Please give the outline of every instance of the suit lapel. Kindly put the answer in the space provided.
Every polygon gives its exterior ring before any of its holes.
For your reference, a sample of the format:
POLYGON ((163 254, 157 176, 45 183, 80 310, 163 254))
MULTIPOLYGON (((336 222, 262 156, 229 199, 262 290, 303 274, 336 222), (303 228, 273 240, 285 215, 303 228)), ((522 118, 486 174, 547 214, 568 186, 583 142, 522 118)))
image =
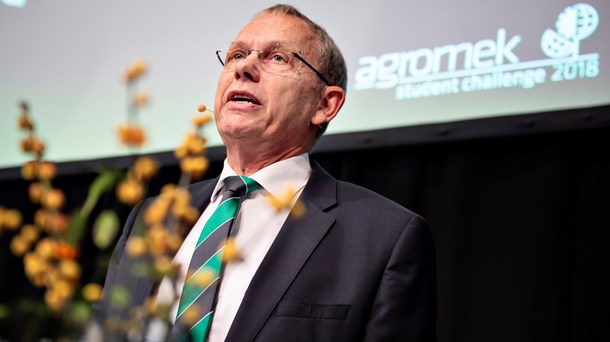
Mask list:
MULTIPOLYGON (((122 265, 123 274, 121 278, 128 289, 134 290, 132 299, 134 303, 143 303, 147 297, 151 295, 158 284, 154 279, 148 276, 140 276, 134 275, 133 269, 139 263, 153 262, 144 260, 140 258, 135 259, 127 258, 121 261, 126 263, 122 265)), ((201 212, 206 208, 209 203, 213 190, 217 182, 218 178, 207 181, 196 183, 188 187, 188 190, 191 194, 191 204, 201 212)), ((145 204, 141 210, 136 221, 137 226, 143 224, 141 218, 147 207, 145 204)))
POLYGON ((212 193, 218 181, 218 176, 216 178, 201 182, 192 184, 188 189, 191 195, 191 202, 192 206, 198 209, 202 213, 209 204, 211 199, 212 193))
POLYGON ((226 341, 252 341, 256 336, 275 308, 292 282, 317 246, 336 220, 324 211, 336 204, 336 181, 322 170, 318 165, 314 163, 312 174, 300 198, 306 209, 304 217, 295 219, 289 217, 286 221, 254 276, 248 288, 228 334, 226 341))

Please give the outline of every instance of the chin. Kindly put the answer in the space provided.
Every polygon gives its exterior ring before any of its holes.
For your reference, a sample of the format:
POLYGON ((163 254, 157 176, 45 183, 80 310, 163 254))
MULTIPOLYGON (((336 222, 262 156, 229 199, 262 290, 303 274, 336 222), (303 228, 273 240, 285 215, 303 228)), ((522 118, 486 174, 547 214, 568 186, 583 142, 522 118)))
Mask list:
POLYGON ((256 134, 256 130, 254 130, 251 126, 245 125, 224 125, 223 127, 219 127, 218 130, 221 136, 224 136, 235 139, 238 138, 245 138, 249 136, 252 136, 256 134))

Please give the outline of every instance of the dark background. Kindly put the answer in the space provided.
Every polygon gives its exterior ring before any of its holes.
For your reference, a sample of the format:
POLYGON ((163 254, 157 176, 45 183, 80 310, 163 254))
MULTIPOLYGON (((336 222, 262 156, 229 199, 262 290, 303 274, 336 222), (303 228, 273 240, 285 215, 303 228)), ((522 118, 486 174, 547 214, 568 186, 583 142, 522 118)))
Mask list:
MULTIPOLYGON (((436 241, 438 284, 438 341, 608 341, 610 316, 610 189, 610 106, 466 122, 324 137, 312 157, 337 178, 370 188, 421 214, 428 219, 436 241)), ((23 298, 41 298, 41 292, 30 285, 23 275, 22 261, 9 253, 10 234, 0 235, 0 302, 14 307, 23 298)), ((129 157, 104 160, 60 164, 60 177, 53 183, 67 192, 70 209, 81 203, 100 165, 122 167, 129 164, 129 157)), ((18 169, 0 170, 0 206, 20 208, 28 216, 36 209, 27 200, 27 182, 20 180, 18 169)), ((0 338, 19 341, 27 330, 35 336, 52 336, 58 331, 53 321, 46 321, 32 332, 33 318, 27 314, 18 314, 0 321, 0 338)), ((156 155, 164 165, 159 176, 150 187, 154 194, 164 182, 177 182, 178 171, 170 152, 156 155)), ((86 277, 101 281, 104 271, 94 268, 91 261, 98 252, 92 245, 86 247, 81 258, 87 268, 86 277)), ((224 151, 215 147, 207 154, 213 162, 208 177, 215 177, 221 168, 224 151)), ((113 207, 124 219, 130 208, 117 204, 113 194, 103 197, 99 207, 113 207)))

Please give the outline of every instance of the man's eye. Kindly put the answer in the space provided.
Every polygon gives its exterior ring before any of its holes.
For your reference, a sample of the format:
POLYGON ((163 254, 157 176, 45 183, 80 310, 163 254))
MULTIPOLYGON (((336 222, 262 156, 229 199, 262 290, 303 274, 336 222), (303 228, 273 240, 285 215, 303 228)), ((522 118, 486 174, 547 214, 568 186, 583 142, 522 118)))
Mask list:
POLYGON ((239 60, 243 59, 247 57, 247 55, 244 51, 240 50, 234 50, 236 51, 231 51, 227 56, 227 62, 239 60))
POLYGON ((269 53, 268 60, 275 63, 280 63, 287 64, 290 60, 288 55, 285 52, 281 51, 273 51, 269 53))

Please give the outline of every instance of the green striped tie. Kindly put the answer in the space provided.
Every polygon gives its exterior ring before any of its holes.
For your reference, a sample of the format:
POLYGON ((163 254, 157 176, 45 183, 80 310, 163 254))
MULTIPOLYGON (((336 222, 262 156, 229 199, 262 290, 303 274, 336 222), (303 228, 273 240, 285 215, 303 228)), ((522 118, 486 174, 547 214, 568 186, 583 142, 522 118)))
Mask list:
POLYGON ((189 308, 195 308, 196 319, 189 318, 189 322, 195 322, 190 329, 194 341, 205 341, 212 321, 215 303, 215 298, 221 278, 222 256, 226 240, 231 232, 231 226, 237 212, 242 196, 252 191, 262 188, 256 181, 244 176, 233 176, 225 179, 225 190, 220 204, 205 224, 197 242, 189 267, 189 271, 184 286, 178 309, 176 321, 178 322, 189 308), (204 272, 207 278, 213 279, 210 284, 202 284, 199 280, 204 272))

